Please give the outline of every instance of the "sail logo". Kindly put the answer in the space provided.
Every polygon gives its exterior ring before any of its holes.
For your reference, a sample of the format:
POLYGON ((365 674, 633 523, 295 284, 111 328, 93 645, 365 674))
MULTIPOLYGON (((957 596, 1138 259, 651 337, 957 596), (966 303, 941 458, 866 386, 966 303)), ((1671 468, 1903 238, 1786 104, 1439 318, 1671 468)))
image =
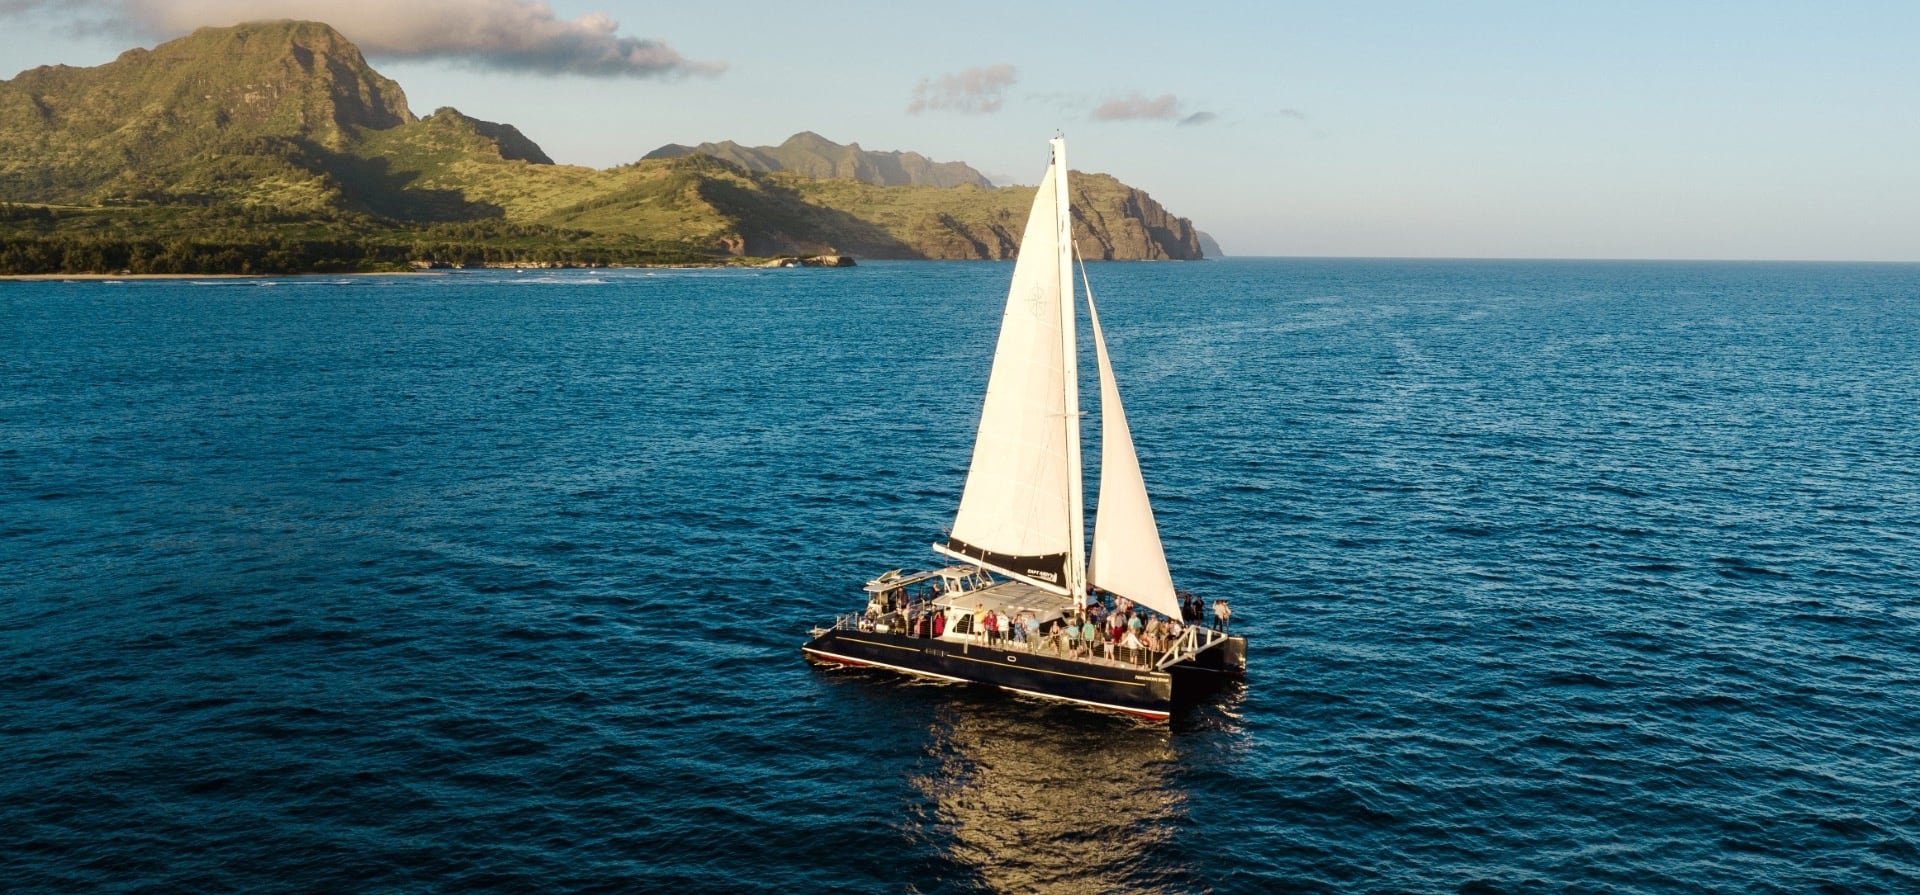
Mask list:
POLYGON ((1048 309, 1047 304, 1046 283, 1037 281, 1033 283, 1025 303, 1031 316, 1037 319, 1042 319, 1048 309))
POLYGON ((1028 576, 1046 581, 1050 583, 1058 583, 1059 577, 1058 573, 1041 570, 1028 569, 1026 573, 1028 576))

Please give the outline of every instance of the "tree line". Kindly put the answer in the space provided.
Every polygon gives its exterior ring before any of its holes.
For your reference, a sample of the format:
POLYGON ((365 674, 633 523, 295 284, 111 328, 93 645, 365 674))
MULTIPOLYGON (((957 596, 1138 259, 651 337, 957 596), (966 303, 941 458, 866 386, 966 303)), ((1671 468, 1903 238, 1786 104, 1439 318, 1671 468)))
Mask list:
POLYGON ((167 222, 126 220, 89 221, 86 230, 64 226, 85 217, 36 206, 0 204, 0 274, 275 274, 363 272, 404 269, 414 263, 443 265, 536 264, 551 266, 601 266, 625 264, 699 263, 714 260, 714 256, 688 247, 633 241, 610 244, 590 232, 491 220, 444 223, 420 227, 363 218, 325 222, 305 220, 293 227, 285 216, 266 209, 197 209, 186 217, 167 222))

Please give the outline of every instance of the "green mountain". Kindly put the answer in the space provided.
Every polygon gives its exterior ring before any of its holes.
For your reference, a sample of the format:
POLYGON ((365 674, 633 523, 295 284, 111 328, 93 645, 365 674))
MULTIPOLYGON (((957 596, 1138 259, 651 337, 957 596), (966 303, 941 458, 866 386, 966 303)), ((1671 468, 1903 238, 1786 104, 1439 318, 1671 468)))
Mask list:
MULTIPOLYGON (((776 147, 745 148, 729 143, 664 148, 633 164, 602 170, 555 164, 534 142, 509 125, 480 121, 448 107, 416 119, 398 85, 374 71, 354 45, 324 23, 281 21, 212 28, 91 68, 41 67, 0 83, 0 206, 0 269, 77 270, 165 256, 177 267, 241 244, 222 267, 295 268, 341 244, 358 246, 348 266, 389 264, 412 256, 448 260, 587 262, 708 259, 783 254, 846 253, 875 258, 1005 258, 1013 255, 1033 188, 993 188, 972 168, 904 152, 875 153, 803 133, 776 147)), ((1089 259, 1201 258, 1196 231, 1139 191, 1097 173, 1077 177, 1074 213, 1082 252, 1089 259)))
POLYGON ((97 68, 40 67, 0 84, 0 199, 77 204, 260 199, 309 208, 340 205, 339 185, 326 180, 327 157, 350 150, 366 132, 415 124, 399 85, 375 73, 354 46, 329 27, 315 23, 278 22, 203 30, 151 50, 134 49, 97 68))
POLYGON ((814 178, 850 179, 880 186, 920 186, 953 187, 967 185, 990 188, 994 185, 981 173, 962 162, 935 162, 915 152, 880 152, 862 150, 858 143, 842 146, 810 131, 796 134, 777 147, 744 147, 732 141, 705 143, 692 147, 672 143, 648 153, 643 159, 676 158, 696 154, 723 159, 751 172, 788 172, 814 178))

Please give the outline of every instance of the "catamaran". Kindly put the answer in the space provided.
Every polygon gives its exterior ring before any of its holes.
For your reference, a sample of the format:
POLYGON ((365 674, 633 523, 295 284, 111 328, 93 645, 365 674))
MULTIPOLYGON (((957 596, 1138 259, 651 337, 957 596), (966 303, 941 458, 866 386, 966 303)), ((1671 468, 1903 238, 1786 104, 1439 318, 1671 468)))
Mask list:
POLYGON ((946 680, 986 684, 1032 696, 1073 702, 1159 721, 1245 672, 1245 639, 1203 624, 1199 605, 1174 588, 1085 272, 1081 274, 1100 383, 1101 461, 1091 554, 1086 551, 1074 270, 1065 139, 1057 137, 1027 222, 1007 298, 966 482, 948 539, 932 548, 951 563, 928 571, 892 570, 865 583, 866 608, 814 629, 803 653, 818 662, 880 668, 946 680), (1106 607, 1100 595, 1144 610, 1146 633, 1087 636, 1106 607))

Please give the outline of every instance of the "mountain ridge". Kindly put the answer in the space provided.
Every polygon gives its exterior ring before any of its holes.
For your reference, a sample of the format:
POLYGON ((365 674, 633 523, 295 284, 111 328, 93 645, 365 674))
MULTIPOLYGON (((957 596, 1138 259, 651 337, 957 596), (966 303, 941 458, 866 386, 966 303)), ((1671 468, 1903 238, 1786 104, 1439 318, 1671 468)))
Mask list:
POLYGON ((642 160, 700 154, 728 160, 748 170, 762 173, 789 172, 818 178, 851 179, 879 186, 922 186, 953 187, 965 185, 992 188, 993 182, 964 162, 936 162, 914 151, 864 151, 857 142, 843 146, 811 131, 801 131, 777 146, 747 147, 730 140, 693 146, 669 143, 646 154, 642 160))
MULTIPOLYGON (((167 227, 206 216, 141 210, 224 208, 214 219, 267 221, 284 230, 357 238, 459 224, 476 239, 546 240, 601 251, 660 251, 678 258, 848 252, 882 258, 933 259, 1006 258, 1014 253, 1033 187, 994 187, 964 162, 936 162, 912 152, 872 152, 803 131, 777 147, 742 147, 729 143, 661 147, 635 163, 602 170, 559 164, 513 125, 484 121, 448 107, 417 118, 399 84, 376 72, 353 43, 324 23, 282 20, 203 30, 93 67, 42 66, 0 83, 0 203, 85 207, 87 216, 27 214, 42 241, 83 230, 90 241, 117 232, 169 238, 167 227)), ((1075 234, 1088 259, 1178 259, 1203 257, 1190 222, 1170 214, 1147 194, 1104 175, 1076 176, 1075 234)), ((208 238, 203 230, 173 235, 188 240, 208 238)))

